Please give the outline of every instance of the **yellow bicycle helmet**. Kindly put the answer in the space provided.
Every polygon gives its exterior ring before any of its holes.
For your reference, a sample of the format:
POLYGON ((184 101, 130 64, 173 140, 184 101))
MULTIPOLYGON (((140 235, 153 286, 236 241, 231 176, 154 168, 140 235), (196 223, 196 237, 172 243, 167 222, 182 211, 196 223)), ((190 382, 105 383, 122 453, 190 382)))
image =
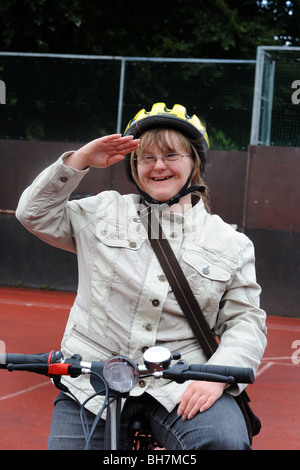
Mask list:
POLYGON ((177 129, 192 138, 197 139, 203 137, 205 138, 207 145, 209 145, 208 138, 206 131, 205 126, 195 114, 191 117, 187 115, 187 112, 185 107, 176 103, 172 109, 168 109, 165 103, 160 103, 153 104, 151 111, 148 112, 144 109, 140 110, 132 120, 128 124, 123 135, 134 135, 138 138, 146 130, 156 127, 169 127, 177 129))
MULTIPOLYGON (((149 112, 144 109, 140 110, 132 120, 128 124, 124 132, 124 136, 131 135, 138 139, 144 132, 156 128, 174 129, 180 132, 188 138, 192 140, 201 160, 200 171, 202 176, 204 172, 209 150, 209 140, 204 123, 195 115, 191 117, 187 115, 186 107, 175 103, 172 109, 168 109, 165 103, 160 102, 154 104, 149 112)), ((136 184, 132 176, 130 161, 130 157, 128 154, 124 160, 125 171, 127 176, 130 181, 136 184)), ((187 190, 189 179, 186 184, 176 199, 177 200, 191 190, 187 190)), ((147 195, 143 195, 147 200, 147 195)), ((154 202, 152 199, 150 202, 154 202)))

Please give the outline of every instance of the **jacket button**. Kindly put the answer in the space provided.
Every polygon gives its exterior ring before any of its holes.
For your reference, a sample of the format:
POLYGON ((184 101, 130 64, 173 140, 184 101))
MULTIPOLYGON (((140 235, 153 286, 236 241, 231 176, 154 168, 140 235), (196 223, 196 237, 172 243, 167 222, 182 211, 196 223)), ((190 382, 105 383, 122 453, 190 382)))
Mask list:
POLYGON ((145 326, 145 330, 148 331, 152 331, 152 325, 149 323, 148 322, 145 326))
POLYGON ((208 275, 210 271, 209 266, 205 266, 207 267, 203 268, 202 272, 203 274, 208 275))
POLYGON ((66 176, 62 176, 61 178, 60 176, 60 181, 64 183, 68 181, 68 177, 66 176))
POLYGON ((154 307, 158 307, 160 305, 160 301, 158 299, 154 299, 152 300, 152 304, 154 307))
POLYGON ((147 351, 148 347, 149 346, 145 346, 141 348, 141 350, 143 354, 147 351))
POLYGON ((137 247, 137 243, 135 242, 129 242, 130 249, 131 248, 136 248, 137 247))
POLYGON ((158 276, 159 281, 163 282, 166 281, 166 276, 163 274, 162 274, 158 276))
POLYGON ((147 385, 146 384, 145 380, 141 379, 140 381, 139 379, 138 385, 142 388, 143 388, 147 385))

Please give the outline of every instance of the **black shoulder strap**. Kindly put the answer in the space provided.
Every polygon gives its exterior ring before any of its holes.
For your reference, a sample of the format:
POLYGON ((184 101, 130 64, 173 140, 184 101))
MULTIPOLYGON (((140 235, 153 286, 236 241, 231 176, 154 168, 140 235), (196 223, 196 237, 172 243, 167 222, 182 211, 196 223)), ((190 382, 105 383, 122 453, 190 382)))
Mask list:
POLYGON ((214 353, 218 346, 216 339, 209 326, 184 274, 176 257, 153 211, 152 211, 145 217, 140 217, 148 233, 149 240, 167 278, 175 296, 183 312, 186 316, 197 339, 202 348, 205 355, 208 359, 214 353))

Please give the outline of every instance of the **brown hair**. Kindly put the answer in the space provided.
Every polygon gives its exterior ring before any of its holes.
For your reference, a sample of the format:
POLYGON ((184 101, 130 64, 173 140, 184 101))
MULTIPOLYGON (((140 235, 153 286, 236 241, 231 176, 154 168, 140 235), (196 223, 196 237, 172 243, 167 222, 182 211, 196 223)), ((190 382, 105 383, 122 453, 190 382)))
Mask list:
POLYGON ((181 133, 172 129, 156 128, 145 132, 141 136, 139 149, 131 154, 131 160, 130 160, 132 176, 136 184, 139 184, 136 162, 136 156, 141 153, 144 153, 150 150, 153 143, 156 143, 162 152, 168 151, 172 152, 176 151, 176 147, 175 142, 179 141, 181 146, 188 154, 192 156, 194 162, 194 166, 191 179, 191 185, 205 186, 205 192, 201 193, 198 191, 193 192, 191 196, 195 196, 199 199, 201 196, 206 209, 210 214, 210 203, 209 192, 207 186, 204 182, 202 176, 206 164, 202 162, 201 157, 198 152, 197 152, 192 140, 187 138, 181 133))

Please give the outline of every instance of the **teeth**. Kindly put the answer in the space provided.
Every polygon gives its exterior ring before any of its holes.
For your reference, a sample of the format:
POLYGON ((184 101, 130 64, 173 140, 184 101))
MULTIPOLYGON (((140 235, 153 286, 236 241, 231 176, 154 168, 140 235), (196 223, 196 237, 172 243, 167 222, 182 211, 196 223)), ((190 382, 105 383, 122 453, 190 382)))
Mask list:
POLYGON ((170 177, 172 176, 168 176, 166 177, 162 177, 158 178, 160 177, 153 178, 154 181, 162 181, 168 179, 172 178, 170 177))

